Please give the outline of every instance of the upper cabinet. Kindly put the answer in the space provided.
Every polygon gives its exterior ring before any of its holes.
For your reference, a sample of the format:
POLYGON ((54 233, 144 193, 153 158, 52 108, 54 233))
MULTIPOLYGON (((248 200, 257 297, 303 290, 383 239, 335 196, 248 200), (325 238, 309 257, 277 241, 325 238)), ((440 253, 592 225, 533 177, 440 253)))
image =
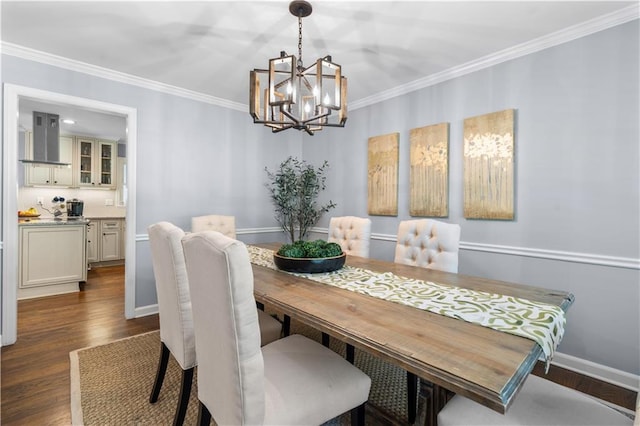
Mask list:
POLYGON ((95 187, 115 189, 116 185, 115 172, 116 148, 116 144, 113 142, 77 137, 77 148, 78 158, 77 163, 79 176, 78 187, 95 187))
MULTIPOLYGON (((46 185, 70 187, 74 186, 74 171, 72 166, 68 167, 64 167, 41 164, 25 164, 25 184, 29 186, 38 185, 46 185)), ((60 143, 59 147, 60 153, 60 161, 66 163, 72 164, 74 157, 74 141, 72 137, 60 137, 60 143)), ((31 132, 25 132, 25 140, 26 158, 33 158, 33 136, 31 132)))
MULTIPOLYGON (((43 164, 25 164, 25 186, 56 186, 90 188, 116 189, 117 182, 116 178, 117 160, 116 142, 76 136, 61 136, 60 141, 60 162, 71 163, 71 167, 62 167, 43 164)), ((25 132, 25 140, 26 158, 32 158, 32 132, 25 132)))

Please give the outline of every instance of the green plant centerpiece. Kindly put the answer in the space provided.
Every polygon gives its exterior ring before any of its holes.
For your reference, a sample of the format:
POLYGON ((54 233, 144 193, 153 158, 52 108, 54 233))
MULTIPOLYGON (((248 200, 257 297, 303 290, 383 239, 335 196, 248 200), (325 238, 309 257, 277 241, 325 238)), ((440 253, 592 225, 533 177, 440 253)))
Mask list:
POLYGON ((289 239, 290 243, 282 245, 274 255, 274 262, 278 268, 292 272, 312 273, 332 271, 343 267, 346 256, 339 244, 331 243, 321 240, 305 241, 309 231, 317 222, 323 214, 334 208, 335 204, 331 201, 323 205, 318 204, 317 199, 321 191, 326 188, 326 179, 325 172, 329 166, 327 161, 317 168, 312 165, 293 157, 289 157, 273 172, 265 168, 269 181, 266 185, 269 191, 271 200, 274 205, 276 219, 289 239))

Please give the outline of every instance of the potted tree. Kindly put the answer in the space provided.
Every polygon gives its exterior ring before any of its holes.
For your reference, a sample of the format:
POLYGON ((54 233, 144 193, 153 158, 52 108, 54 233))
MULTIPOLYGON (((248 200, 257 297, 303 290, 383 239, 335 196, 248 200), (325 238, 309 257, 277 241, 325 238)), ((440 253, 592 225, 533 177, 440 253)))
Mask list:
POLYGON ((317 168, 306 162, 290 156, 273 172, 265 168, 269 180, 266 185, 269 191, 271 200, 274 205, 276 219, 288 236, 290 243, 282 245, 274 257, 274 262, 278 268, 295 272, 325 272, 342 268, 346 257, 337 243, 329 243, 323 240, 305 241, 309 231, 317 222, 323 214, 334 208, 335 204, 331 201, 323 205, 319 205, 317 199, 320 192, 326 188, 326 180, 325 171, 329 166, 327 161, 317 168))

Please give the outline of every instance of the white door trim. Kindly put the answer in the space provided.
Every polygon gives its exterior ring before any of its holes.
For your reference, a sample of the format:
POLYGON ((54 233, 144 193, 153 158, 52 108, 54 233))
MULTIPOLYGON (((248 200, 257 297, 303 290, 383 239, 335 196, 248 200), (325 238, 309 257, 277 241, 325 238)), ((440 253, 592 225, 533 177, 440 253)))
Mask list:
POLYGON ((127 127, 127 184, 128 188, 126 217, 125 278, 125 318, 133 318, 135 314, 135 282, 136 260, 135 256, 136 206, 136 178, 137 112, 135 108, 21 86, 5 83, 4 88, 3 164, 2 245, 2 317, 1 343, 3 346, 15 343, 17 339, 17 293, 19 260, 18 253, 18 219, 16 214, 18 201, 17 173, 18 155, 18 110, 20 97, 41 101, 78 107, 119 115, 126 119, 127 127))

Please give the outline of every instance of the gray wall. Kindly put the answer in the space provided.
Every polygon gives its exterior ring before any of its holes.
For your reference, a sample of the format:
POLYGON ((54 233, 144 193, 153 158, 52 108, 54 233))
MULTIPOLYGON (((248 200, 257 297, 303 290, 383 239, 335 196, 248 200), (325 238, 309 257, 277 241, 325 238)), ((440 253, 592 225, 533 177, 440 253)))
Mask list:
MULTIPOLYGON (((331 214, 367 216, 367 137, 399 131, 400 140, 398 217, 372 217, 373 234, 383 234, 372 242, 372 256, 393 260, 394 244, 387 239, 396 234, 399 220, 409 219, 409 129, 442 122, 450 122, 450 186, 449 217, 443 220, 462 225, 462 242, 518 247, 526 252, 541 249, 543 259, 463 249, 460 254, 460 273, 570 291, 577 297, 569 311, 567 333, 558 351, 635 374, 640 374, 639 270, 544 259, 546 252, 555 251, 636 259, 640 258, 639 69, 638 20, 611 29, 402 96, 350 112, 348 124, 340 134, 304 137, 303 158, 330 160, 329 193, 325 195, 339 205, 331 214), (462 135, 464 118, 510 108, 516 108, 516 219, 512 221, 465 220, 463 216, 462 195, 462 135)), ((325 216, 319 226, 329 225, 325 216)))
MULTIPOLYGON (((136 233, 144 237, 148 224, 167 219, 188 230, 191 216, 213 212, 235 214, 238 228, 276 227, 264 185, 264 167, 273 168, 289 155, 300 156, 314 163, 327 159, 331 165, 325 197, 339 204, 331 215, 351 214, 367 217, 367 137, 400 131, 399 217, 373 217, 373 257, 392 259, 397 222, 408 217, 408 132, 411 128, 442 122, 450 122, 450 222, 462 224, 462 242, 511 246, 526 250, 562 251, 638 259, 639 223, 638 20, 575 41, 351 112, 346 129, 326 129, 312 137, 292 131, 275 135, 251 122, 248 114, 4 55, 2 59, 2 81, 134 107, 138 109, 137 214, 136 233), (462 214, 462 119, 507 108, 516 108, 516 221, 466 221, 462 214)), ((639 375, 639 270, 501 254, 462 249, 459 272, 570 291, 576 295, 576 302, 569 312, 567 333, 560 352, 639 375)), ((137 242, 136 307, 142 307, 156 303, 147 241, 137 242)), ((249 242, 280 235, 242 235, 249 242)), ((329 214, 317 225, 326 228, 329 214)))
MULTIPOLYGON (((266 176, 264 167, 272 169, 289 155, 301 156, 300 133, 289 132, 274 135, 262 126, 253 125, 249 114, 143 88, 100 78, 6 55, 2 55, 2 82, 20 85, 137 108, 138 120, 136 195, 137 215, 136 234, 146 235, 148 225, 161 220, 168 220, 186 229, 190 229, 190 217, 198 215, 216 213, 235 215, 238 228, 277 227, 264 186, 266 176)), ((156 304, 155 287, 146 243, 137 243, 136 308, 156 304)))

